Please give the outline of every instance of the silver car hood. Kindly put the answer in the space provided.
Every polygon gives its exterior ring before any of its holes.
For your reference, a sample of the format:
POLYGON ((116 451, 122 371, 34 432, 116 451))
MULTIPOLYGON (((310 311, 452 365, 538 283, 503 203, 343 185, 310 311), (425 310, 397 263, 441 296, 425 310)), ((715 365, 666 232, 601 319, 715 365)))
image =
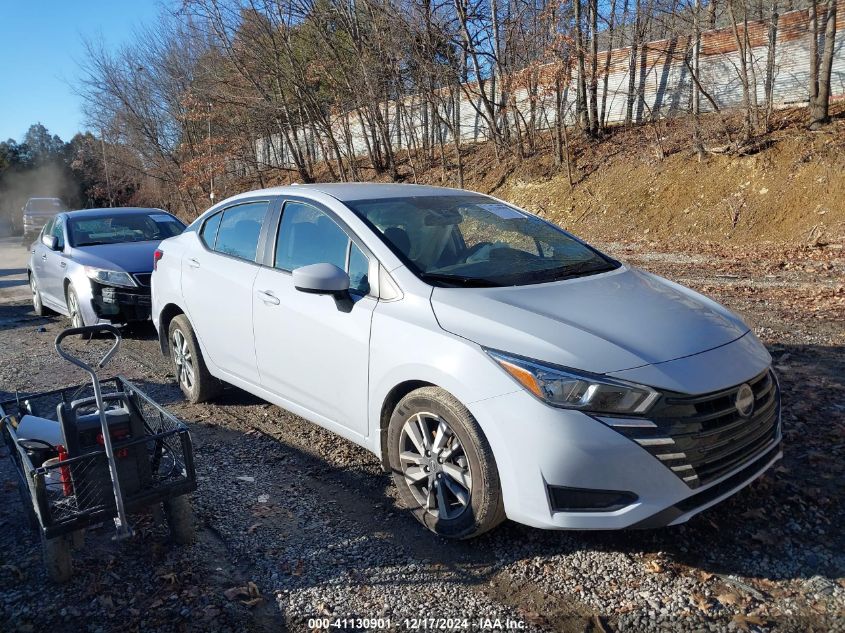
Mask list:
POLYGON ((647 272, 623 266, 615 271, 552 283, 496 288, 435 288, 430 299, 437 319, 445 330, 487 347, 560 365, 597 373, 615 372, 685 357, 724 345, 743 336, 749 329, 739 318, 715 302, 689 289, 647 272))
POLYGON ((82 265, 134 273, 147 273, 152 271, 153 265, 153 254, 160 241, 143 241, 141 242, 128 242, 79 247, 72 247, 70 257, 76 262, 82 265))

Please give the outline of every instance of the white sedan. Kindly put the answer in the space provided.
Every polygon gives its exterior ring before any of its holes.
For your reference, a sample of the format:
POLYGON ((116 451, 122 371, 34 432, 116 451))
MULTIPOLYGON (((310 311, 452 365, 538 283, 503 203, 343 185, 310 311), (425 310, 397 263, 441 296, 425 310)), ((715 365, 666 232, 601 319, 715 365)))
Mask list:
POLYGON ((152 317, 185 395, 195 403, 211 398, 229 382, 372 450, 392 474, 404 502, 423 524, 442 536, 464 538, 484 533, 506 518, 542 528, 600 529, 675 525, 738 491, 767 470, 781 455, 780 397, 769 354, 748 327, 728 310, 691 290, 619 262, 542 219, 490 197, 466 191, 413 185, 327 184, 275 188, 243 194, 221 202, 204 213, 180 235, 160 243, 152 280, 152 317))

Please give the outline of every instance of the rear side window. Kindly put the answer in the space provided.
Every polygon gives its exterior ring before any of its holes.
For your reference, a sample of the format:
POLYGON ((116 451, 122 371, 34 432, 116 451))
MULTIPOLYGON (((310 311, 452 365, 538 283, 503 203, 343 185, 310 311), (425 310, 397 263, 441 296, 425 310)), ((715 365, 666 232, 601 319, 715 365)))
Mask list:
MULTIPOLYGON (((224 210, 217 229, 217 234, 213 249, 220 253, 250 261, 255 261, 260 232, 269 203, 265 202, 255 202, 238 205, 224 210)), ((203 230, 208 229, 208 223, 203 230)))

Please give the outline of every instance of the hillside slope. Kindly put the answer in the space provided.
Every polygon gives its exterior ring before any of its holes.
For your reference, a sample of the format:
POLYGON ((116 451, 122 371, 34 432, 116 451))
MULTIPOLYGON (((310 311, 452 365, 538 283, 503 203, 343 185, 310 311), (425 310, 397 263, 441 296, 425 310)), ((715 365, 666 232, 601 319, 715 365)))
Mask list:
MULTIPOLYGON (((464 147, 465 188, 488 193, 543 215, 586 239, 602 241, 640 241, 683 243, 709 242, 750 246, 768 244, 842 246, 845 242, 845 103, 835 105, 835 119, 821 131, 811 132, 805 129, 806 111, 802 109, 774 113, 773 132, 759 140, 759 151, 749 156, 706 152, 701 159, 692 149, 690 121, 682 118, 627 129, 615 127, 602 142, 572 141, 575 185, 570 188, 565 167, 554 167, 549 138, 539 139, 542 146, 531 158, 497 160, 489 143, 464 147), (665 157, 658 159, 661 148, 665 157)), ((454 155, 448 156, 450 163, 445 171, 439 162, 427 169, 409 158, 399 167, 406 181, 457 187, 454 155)), ((719 121, 712 116, 704 122, 708 147, 718 151, 725 127, 735 127, 735 121, 719 121)), ((363 169, 364 177, 379 178, 363 169)), ((288 176, 280 176, 276 182, 283 184, 288 176)), ((327 172, 317 176, 329 180, 327 172)))

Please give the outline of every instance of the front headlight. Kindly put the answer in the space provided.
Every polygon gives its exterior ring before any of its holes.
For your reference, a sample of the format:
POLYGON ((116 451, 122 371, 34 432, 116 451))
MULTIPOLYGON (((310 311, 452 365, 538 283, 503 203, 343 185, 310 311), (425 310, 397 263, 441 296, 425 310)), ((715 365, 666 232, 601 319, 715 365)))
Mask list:
POLYGON ((644 414, 659 397, 659 393, 649 387, 567 369, 542 364, 538 362, 490 350, 485 351, 513 378, 537 397, 554 406, 581 410, 594 413, 611 414, 644 414))
POLYGON ((89 278, 102 284, 129 287, 134 287, 137 285, 131 276, 125 272, 98 268, 86 266, 85 271, 89 278))

